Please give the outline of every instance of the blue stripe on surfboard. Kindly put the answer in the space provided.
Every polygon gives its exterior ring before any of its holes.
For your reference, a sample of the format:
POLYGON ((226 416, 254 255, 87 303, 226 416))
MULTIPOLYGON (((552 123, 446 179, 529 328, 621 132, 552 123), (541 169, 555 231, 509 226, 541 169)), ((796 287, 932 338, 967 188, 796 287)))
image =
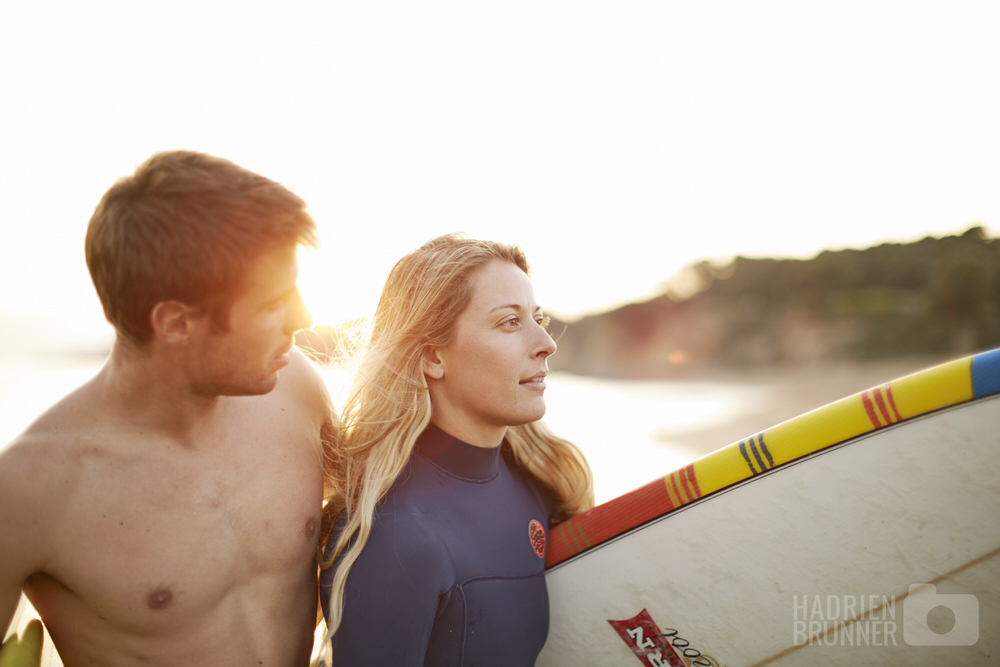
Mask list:
POLYGON ((976 398, 1000 392, 1000 348, 974 356, 972 363, 972 372, 973 394, 976 398))

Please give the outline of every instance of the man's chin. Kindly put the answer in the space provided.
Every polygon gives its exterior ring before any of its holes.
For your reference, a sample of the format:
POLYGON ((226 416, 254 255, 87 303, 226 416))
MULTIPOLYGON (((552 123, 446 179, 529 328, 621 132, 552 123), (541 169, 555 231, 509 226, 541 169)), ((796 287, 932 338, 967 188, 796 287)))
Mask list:
POLYGON ((245 393, 237 395, 254 396, 264 395, 272 392, 276 387, 278 383, 278 375, 274 374, 269 380, 260 383, 252 387, 248 387, 245 393))
POLYGON ((240 397, 247 397, 265 395, 273 391, 276 387, 278 383, 278 376, 276 372, 268 378, 252 383, 218 385, 203 393, 219 396, 240 397))

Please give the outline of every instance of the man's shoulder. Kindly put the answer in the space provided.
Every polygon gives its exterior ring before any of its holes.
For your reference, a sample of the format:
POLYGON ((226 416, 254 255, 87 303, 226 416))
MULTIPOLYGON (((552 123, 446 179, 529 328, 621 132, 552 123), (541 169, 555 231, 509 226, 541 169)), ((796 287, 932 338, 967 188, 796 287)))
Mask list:
POLYGON ((88 388, 84 386, 75 390, 52 405, 39 415, 15 438, 0 449, 1 467, 33 465, 48 468, 71 462, 73 452, 80 449, 86 442, 95 440, 87 435, 97 430, 96 418, 99 412, 88 388))
POLYGON ((325 419, 332 410, 333 406, 328 387, 317 365, 298 348, 293 347, 289 355, 289 365, 280 371, 278 383, 275 392, 276 396, 288 396, 302 407, 325 419))
POLYGON ((338 442, 335 427, 339 425, 339 420, 334 410, 330 394, 319 370, 304 354, 293 348, 288 365, 280 371, 276 387, 268 393, 250 396, 224 396, 223 400, 236 409, 223 411, 223 418, 228 420, 226 427, 231 434, 252 432, 256 434, 268 433, 270 437, 292 437, 294 441, 308 444, 310 452, 322 458, 326 441, 338 442))
POLYGON ((78 437, 75 430, 67 426, 64 411, 54 407, 44 413, 10 442, 0 446, 0 506, 12 513, 24 513, 29 511, 36 518, 45 518, 47 509, 57 513, 67 504, 67 497, 76 487, 74 481, 81 468, 79 461, 82 441, 78 437))

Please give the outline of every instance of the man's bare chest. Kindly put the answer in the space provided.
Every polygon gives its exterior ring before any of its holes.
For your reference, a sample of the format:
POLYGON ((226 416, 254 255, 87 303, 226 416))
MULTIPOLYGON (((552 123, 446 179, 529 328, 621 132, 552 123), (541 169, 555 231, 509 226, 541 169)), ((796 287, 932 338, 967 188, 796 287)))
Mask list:
POLYGON ((64 513, 46 573, 75 598, 74 602, 123 630, 158 631, 208 616, 237 597, 271 596, 283 587, 298 586, 313 573, 323 480, 316 461, 305 447, 265 449, 249 446, 239 456, 173 457, 96 457, 83 465, 73 506, 64 513))

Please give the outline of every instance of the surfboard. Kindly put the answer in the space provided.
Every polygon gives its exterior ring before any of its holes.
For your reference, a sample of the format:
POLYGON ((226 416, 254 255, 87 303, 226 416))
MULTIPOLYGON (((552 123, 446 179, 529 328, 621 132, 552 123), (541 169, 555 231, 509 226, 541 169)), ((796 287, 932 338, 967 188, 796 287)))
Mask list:
POLYGON ((550 633, 537 665, 755 666, 1000 664, 1000 348, 937 366, 863 391, 740 440, 558 526, 549 533, 546 561, 551 610, 550 633))
MULTIPOLYGON (((38 617, 37 613, 24 595, 22 594, 9 627, 4 637, 5 642, 13 633, 23 637, 24 631, 30 621, 38 617)), ((63 664, 47 632, 44 631, 40 667, 63 667, 63 664)))

